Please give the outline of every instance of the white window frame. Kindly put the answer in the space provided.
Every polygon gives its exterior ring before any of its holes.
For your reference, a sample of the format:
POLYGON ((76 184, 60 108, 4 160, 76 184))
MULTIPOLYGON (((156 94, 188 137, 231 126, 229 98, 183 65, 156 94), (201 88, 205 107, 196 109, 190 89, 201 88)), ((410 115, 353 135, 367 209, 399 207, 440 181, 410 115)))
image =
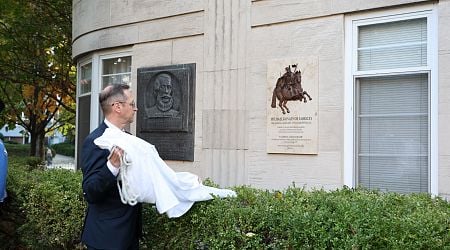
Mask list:
POLYGON ((356 14, 350 14, 345 17, 345 92, 344 117, 344 185, 351 187, 356 187, 356 181, 357 172, 355 160, 356 147, 355 136, 355 79, 360 77, 369 76, 377 76, 395 74, 429 72, 429 92, 430 104, 429 111, 430 151, 429 155, 430 159, 429 178, 429 192, 433 195, 438 195, 438 91, 438 78, 437 33, 437 9, 435 4, 426 5, 389 10, 376 11, 368 13, 356 14), (357 38, 358 31, 357 26, 362 25, 381 23, 410 19, 422 17, 427 17, 427 65, 422 67, 415 67, 391 70, 381 70, 357 71, 357 38))
MULTIPOLYGON (((103 65, 102 64, 104 59, 110 59, 112 58, 129 56, 133 57, 132 54, 131 49, 127 49, 117 50, 110 50, 106 52, 103 51, 91 54, 90 56, 83 59, 78 64, 78 70, 81 65, 92 63, 92 75, 91 92, 80 95, 78 92, 78 97, 87 95, 91 95, 91 104, 90 127, 90 131, 92 131, 99 126, 100 111, 100 107, 98 101, 99 94, 102 88, 102 75, 101 70, 103 65)), ((131 71, 131 76, 133 75, 131 71)), ((131 67, 133 68, 133 64, 131 67)), ((130 84, 132 84, 132 80, 130 84)), ((78 79, 77 82, 78 85, 78 79)))
POLYGON ((89 59, 82 60, 79 62, 78 63, 77 68, 77 96, 80 97, 88 95, 90 95, 92 91, 92 84, 94 75, 93 74, 93 64, 91 58, 87 58, 89 59), (89 64, 90 62, 92 66, 91 73, 91 91, 89 92, 83 93, 79 93, 81 92, 81 88, 78 88, 79 87, 79 83, 81 76, 81 72, 79 69, 83 66, 89 64))
POLYGON ((98 62, 96 65, 97 69, 96 79, 95 92, 95 98, 91 98, 91 104, 92 110, 95 114, 93 117, 91 114, 91 131, 98 127, 101 122, 100 106, 98 100, 98 96, 102 89, 102 80, 103 72, 102 74, 103 64, 103 60, 121 57, 125 57, 129 56, 132 58, 131 69, 131 73, 130 78, 131 76, 130 86, 132 86, 133 74, 132 75, 133 67, 133 57, 131 51, 117 51, 110 53, 94 54, 98 62))
MULTIPOLYGON (((103 69, 103 62, 104 60, 116 58, 121 57, 128 57, 128 56, 132 57, 131 53, 129 52, 123 52, 119 53, 104 55, 100 55, 99 58, 99 62, 98 66, 99 71, 98 74, 99 80, 98 78, 99 83, 98 87, 100 88, 97 90, 101 91, 102 87, 102 77, 103 75, 101 69, 103 69)), ((132 78, 132 69, 130 72, 132 78)), ((131 66, 132 68, 132 63, 131 66)))

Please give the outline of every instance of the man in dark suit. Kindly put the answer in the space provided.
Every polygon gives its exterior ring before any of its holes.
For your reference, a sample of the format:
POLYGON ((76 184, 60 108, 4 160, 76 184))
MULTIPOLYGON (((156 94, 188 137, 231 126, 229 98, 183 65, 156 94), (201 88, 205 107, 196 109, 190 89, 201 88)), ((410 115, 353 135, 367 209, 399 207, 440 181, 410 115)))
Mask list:
POLYGON ((139 249, 139 240, 142 230, 142 206, 139 204, 132 206, 122 203, 119 194, 117 184, 117 177, 120 170, 120 158, 123 153, 122 149, 116 148, 111 152, 100 148, 94 144, 94 140, 102 135, 107 127, 122 130, 133 122, 135 114, 137 110, 132 92, 129 86, 125 84, 114 84, 107 87, 100 93, 99 98, 100 103, 105 119, 101 125, 87 136, 84 142, 81 154, 83 178, 82 185, 84 197, 87 202, 87 208, 82 237, 82 241, 90 249, 116 249, 120 250, 135 249, 139 249))

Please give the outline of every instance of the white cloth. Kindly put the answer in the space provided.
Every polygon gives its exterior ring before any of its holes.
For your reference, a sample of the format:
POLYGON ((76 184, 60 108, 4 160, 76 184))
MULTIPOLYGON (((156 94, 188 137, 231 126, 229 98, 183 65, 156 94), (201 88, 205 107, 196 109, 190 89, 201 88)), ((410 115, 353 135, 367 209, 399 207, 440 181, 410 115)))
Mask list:
POLYGON ((111 150, 115 146, 122 148, 125 153, 123 157, 118 180, 122 180, 122 187, 119 187, 119 192, 124 196, 121 202, 133 205, 137 202, 154 203, 159 213, 167 213, 169 218, 181 216, 189 210, 195 201, 203 201, 213 199, 213 195, 223 198, 237 196, 234 191, 227 189, 223 189, 206 186, 200 183, 197 175, 187 172, 175 172, 161 159, 155 147, 151 144, 139 138, 116 129, 111 128, 107 128, 103 135, 94 140, 94 143, 101 148, 111 150))

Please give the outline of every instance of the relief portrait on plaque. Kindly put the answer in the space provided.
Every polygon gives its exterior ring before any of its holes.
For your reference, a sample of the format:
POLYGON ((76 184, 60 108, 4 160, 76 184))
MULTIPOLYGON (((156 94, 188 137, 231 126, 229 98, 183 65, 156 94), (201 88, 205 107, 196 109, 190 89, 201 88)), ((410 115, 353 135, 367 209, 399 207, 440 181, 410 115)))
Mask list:
POLYGON ((302 87, 302 74, 301 70, 297 68, 297 64, 285 66, 285 72, 282 76, 277 79, 274 90, 273 91, 271 107, 276 109, 276 102, 278 99, 278 106, 280 107, 283 114, 290 113, 290 111, 286 104, 289 101, 298 101, 306 103, 309 98, 310 102, 312 99, 310 95, 302 87))
POLYGON ((151 102, 152 105, 146 109, 146 114, 148 118, 176 117, 180 116, 180 112, 174 104, 176 103, 180 103, 179 96, 175 95, 176 91, 174 91, 174 84, 177 84, 172 81, 172 76, 166 73, 162 73, 157 75, 152 83, 147 86, 153 87, 152 90, 146 92, 153 94, 147 100, 151 102))
POLYGON ((165 160, 175 160, 194 161, 195 115, 195 92, 196 66, 194 62, 190 64, 180 64, 138 68, 137 73, 137 97, 136 132, 137 136, 152 144, 156 147, 161 158, 165 160))

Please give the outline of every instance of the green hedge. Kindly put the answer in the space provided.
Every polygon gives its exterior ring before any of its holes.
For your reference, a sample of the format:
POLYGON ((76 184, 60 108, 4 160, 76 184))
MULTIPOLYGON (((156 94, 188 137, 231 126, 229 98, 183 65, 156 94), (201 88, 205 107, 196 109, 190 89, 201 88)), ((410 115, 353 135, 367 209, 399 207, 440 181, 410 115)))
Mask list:
POLYGON ((30 155, 30 144, 20 144, 4 143, 5 147, 7 150, 9 156, 26 157, 30 155))
POLYGON ((21 158, 11 157, 8 171, 7 188, 10 199, 19 205, 21 215, 24 220, 21 225, 17 225, 17 233, 21 243, 33 249, 72 249, 79 241, 80 230, 84 216, 85 206, 81 192, 81 172, 77 172, 61 169, 44 170, 34 167, 34 157, 25 157, 21 158))
MULTIPOLYGON (((4 143, 9 155, 12 156, 21 156, 25 157, 29 156, 30 152, 30 144, 17 144, 7 143, 8 142, 4 143)), ((75 148, 74 144, 68 143, 61 143, 57 144, 54 144, 49 147, 52 149, 53 154, 60 154, 62 155, 74 157, 75 153, 75 148)))
POLYGON ((55 144, 51 145, 51 147, 57 154, 61 154, 62 155, 74 157, 75 153, 75 148, 74 144, 68 143, 58 143, 60 144, 55 144))
POLYGON ((330 192, 322 190, 308 191, 293 187, 288 188, 285 192, 273 192, 238 186, 236 190, 239 196, 235 199, 217 199, 211 202, 197 203, 188 214, 178 219, 170 219, 147 211, 146 220, 147 244, 157 249, 310 249, 439 249, 450 248, 450 204, 440 199, 433 199, 424 194, 407 195, 373 192, 361 189, 355 190, 345 188, 330 192))
MULTIPOLYGON (((209 201, 196 203, 189 212, 180 218, 169 219, 164 215, 159 215, 151 204, 144 204, 144 238, 141 243, 143 249, 450 249, 450 204, 439 198, 433 198, 425 194, 405 195, 344 188, 334 191, 326 191, 322 190, 308 191, 293 186, 281 192, 256 189, 251 187, 242 186, 234 188, 238 194, 238 198, 216 199, 209 201)), ((81 173, 64 170, 29 170, 26 159, 17 159, 13 157, 8 176, 8 190, 13 200, 20 206, 23 220, 18 228, 19 237, 23 245, 33 249, 69 249, 80 248, 79 239, 84 215, 85 203, 81 194, 81 173)))

